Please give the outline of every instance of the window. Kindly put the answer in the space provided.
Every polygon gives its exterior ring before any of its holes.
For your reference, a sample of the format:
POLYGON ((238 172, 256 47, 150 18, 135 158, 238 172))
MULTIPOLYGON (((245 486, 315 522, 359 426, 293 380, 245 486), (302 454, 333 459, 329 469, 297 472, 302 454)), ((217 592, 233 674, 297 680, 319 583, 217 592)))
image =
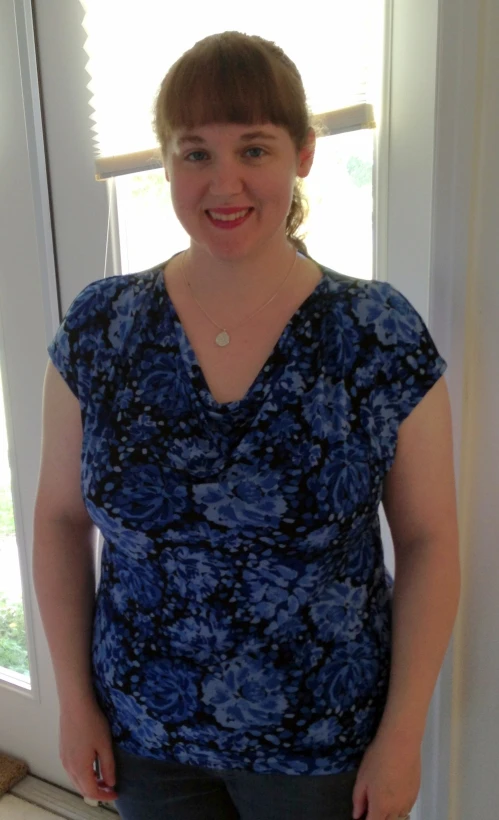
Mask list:
POLYGON ((7 430, 2 383, 0 377, 0 667, 7 670, 10 678, 19 676, 29 682, 28 652, 24 619, 21 577, 19 563, 11 485, 11 473, 9 464, 7 430))
POLYGON ((119 15, 114 1, 81 0, 86 13, 83 23, 87 36, 85 47, 89 57, 86 68, 91 77, 92 128, 96 145, 96 169, 100 179, 110 178, 110 202, 116 192, 122 273, 140 271, 159 263, 190 244, 174 213, 162 169, 148 170, 150 163, 137 168, 130 159, 133 152, 144 152, 148 159, 155 143, 151 127, 151 107, 157 88, 168 67, 196 41, 219 30, 241 30, 275 40, 298 65, 313 114, 334 113, 336 119, 343 111, 347 118, 331 128, 329 134, 318 139, 314 166, 303 186, 310 204, 310 216, 302 228, 311 257, 346 274, 366 278, 373 277, 373 162, 375 134, 372 119, 381 95, 383 47, 384 3, 379 0, 355 0, 348 4, 334 0, 328 4, 328 27, 317 26, 324 13, 323 3, 313 0, 298 28, 291 8, 287 26, 281 12, 258 0, 252 7, 252 19, 259 21, 249 31, 247 9, 223 2, 211 8, 209 21, 194 12, 185 24, 175 19, 175 38, 163 36, 173 28, 163 3, 153 0, 139 6, 119 4, 119 15), (349 114, 354 110, 361 112, 354 123, 348 123, 349 114), (130 61, 130 43, 136 52, 130 61))
MULTIPOLYGON (((318 139, 313 169, 304 182, 304 187, 310 206, 310 215, 302 228, 309 254, 316 260, 345 274, 367 279, 372 277, 373 263, 373 131, 365 129, 318 139)), ((153 266, 189 245, 189 238, 177 219, 172 206, 168 184, 161 169, 118 177, 115 181, 117 197, 121 264, 123 273, 137 272, 153 266)))

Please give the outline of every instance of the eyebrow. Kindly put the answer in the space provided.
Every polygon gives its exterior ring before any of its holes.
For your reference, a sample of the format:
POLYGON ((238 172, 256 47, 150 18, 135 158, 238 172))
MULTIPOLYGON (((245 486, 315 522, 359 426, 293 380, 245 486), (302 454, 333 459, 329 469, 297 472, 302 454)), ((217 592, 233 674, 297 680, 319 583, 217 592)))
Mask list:
MULTIPOLYGON (((278 138, 269 132, 259 130, 245 133, 240 136, 240 141, 251 141, 255 139, 264 139, 275 140, 278 138)), ((197 144, 205 144, 206 140, 201 136, 194 134, 188 134, 178 139, 178 144, 179 146, 189 142, 197 144)))

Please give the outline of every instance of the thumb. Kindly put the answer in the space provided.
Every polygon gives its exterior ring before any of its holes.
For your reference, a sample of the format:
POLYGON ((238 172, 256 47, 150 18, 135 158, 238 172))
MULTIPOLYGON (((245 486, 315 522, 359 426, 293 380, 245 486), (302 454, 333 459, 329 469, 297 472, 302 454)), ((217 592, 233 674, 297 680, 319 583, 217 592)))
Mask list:
POLYGON ((115 762, 111 744, 109 743, 105 743, 100 746, 97 752, 99 760, 100 774, 102 779, 107 786, 115 787, 116 777, 115 762))
POLYGON ((354 792, 353 801, 353 815, 352 813, 353 820, 360 820, 364 815, 366 813, 368 808, 366 790, 360 791, 356 794, 354 792))

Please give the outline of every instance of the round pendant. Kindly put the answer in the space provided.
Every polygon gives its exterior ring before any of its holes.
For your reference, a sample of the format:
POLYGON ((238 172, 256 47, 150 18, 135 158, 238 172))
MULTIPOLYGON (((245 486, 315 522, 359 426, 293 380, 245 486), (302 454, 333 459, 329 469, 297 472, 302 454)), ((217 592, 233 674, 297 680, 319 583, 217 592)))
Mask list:
POLYGON ((224 330, 218 334, 215 340, 216 344, 221 347, 225 346, 229 344, 230 340, 229 333, 228 335, 227 331, 224 330))

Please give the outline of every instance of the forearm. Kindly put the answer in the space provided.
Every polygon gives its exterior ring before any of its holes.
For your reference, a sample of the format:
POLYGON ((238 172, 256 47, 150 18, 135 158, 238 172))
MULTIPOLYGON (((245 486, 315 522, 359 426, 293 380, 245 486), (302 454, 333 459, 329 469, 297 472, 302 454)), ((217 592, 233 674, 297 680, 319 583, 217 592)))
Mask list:
POLYGON ((433 693, 451 636, 458 608, 460 588, 460 572, 457 548, 440 549, 436 544, 416 545, 397 561, 393 594, 392 645, 391 671, 387 702, 379 729, 394 732, 418 742, 422 742, 428 711, 433 693))
POLYGON ((95 561, 94 557, 96 533, 95 527, 79 525, 69 521, 64 522, 37 519, 35 523, 35 531, 33 557, 33 572, 35 589, 54 669, 61 708, 71 707, 82 700, 94 698, 91 678, 91 642, 92 624, 95 595, 95 561))

